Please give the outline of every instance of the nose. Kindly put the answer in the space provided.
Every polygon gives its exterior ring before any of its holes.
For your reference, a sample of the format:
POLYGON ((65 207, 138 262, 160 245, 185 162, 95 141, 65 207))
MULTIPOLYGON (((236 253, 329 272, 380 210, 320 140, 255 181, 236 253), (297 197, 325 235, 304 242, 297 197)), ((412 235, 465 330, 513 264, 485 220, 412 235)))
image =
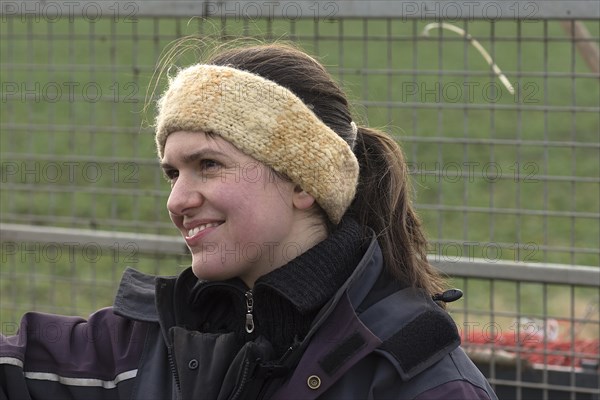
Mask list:
POLYGON ((175 182, 171 189, 167 202, 167 209, 171 215, 179 216, 183 216, 190 213, 194 209, 201 206, 204 200, 197 186, 193 184, 193 180, 187 178, 183 175, 180 175, 175 182))

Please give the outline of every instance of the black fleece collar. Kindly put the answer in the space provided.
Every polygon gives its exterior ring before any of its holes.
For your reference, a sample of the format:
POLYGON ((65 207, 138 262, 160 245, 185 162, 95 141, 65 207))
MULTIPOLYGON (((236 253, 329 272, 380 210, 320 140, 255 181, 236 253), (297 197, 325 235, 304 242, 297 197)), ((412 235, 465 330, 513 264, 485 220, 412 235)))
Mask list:
POLYGON ((364 254, 365 248, 365 242, 361 227, 354 219, 346 218, 341 223, 326 239, 283 266, 258 279, 255 284, 255 295, 259 295, 262 290, 271 290, 294 305, 299 312, 304 313, 321 308, 335 293, 352 273, 364 254))

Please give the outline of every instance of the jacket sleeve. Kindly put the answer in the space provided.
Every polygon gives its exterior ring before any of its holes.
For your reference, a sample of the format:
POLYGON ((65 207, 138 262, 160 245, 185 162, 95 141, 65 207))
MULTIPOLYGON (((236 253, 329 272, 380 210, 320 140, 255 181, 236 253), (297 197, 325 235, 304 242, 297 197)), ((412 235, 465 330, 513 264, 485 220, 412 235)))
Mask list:
POLYGON ((137 374, 137 368, 142 352, 147 328, 146 324, 126 319, 114 314, 112 308, 105 308, 91 315, 88 320, 78 317, 71 317, 39 313, 28 313, 23 316, 18 332, 13 336, 0 335, 0 399, 114 399, 127 398, 137 374))

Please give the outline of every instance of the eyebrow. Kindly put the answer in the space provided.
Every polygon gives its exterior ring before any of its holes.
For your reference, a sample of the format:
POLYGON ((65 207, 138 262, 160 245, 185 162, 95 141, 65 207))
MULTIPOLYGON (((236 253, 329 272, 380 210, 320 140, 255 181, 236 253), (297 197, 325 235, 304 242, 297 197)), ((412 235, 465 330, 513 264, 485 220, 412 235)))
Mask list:
MULTIPOLYGON (((223 156, 223 153, 217 150, 209 149, 203 149, 198 151, 188 154, 181 156, 181 163, 185 165, 193 163, 201 159, 209 157, 219 156, 223 156)), ((163 169, 170 169, 175 168, 167 162, 161 162, 159 166, 163 169)))

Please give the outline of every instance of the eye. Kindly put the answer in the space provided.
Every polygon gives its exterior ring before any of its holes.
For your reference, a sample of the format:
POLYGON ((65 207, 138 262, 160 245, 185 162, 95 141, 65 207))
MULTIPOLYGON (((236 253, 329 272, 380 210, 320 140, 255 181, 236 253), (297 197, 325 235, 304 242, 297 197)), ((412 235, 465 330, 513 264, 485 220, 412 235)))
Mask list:
POLYGON ((217 161, 210 159, 204 159, 200 161, 200 166, 201 170, 205 171, 209 171, 214 170, 220 167, 221 167, 222 164, 217 161))
POLYGON ((164 169, 163 172, 163 174, 165 178, 168 182, 173 182, 179 175, 179 171, 175 169, 164 169))

